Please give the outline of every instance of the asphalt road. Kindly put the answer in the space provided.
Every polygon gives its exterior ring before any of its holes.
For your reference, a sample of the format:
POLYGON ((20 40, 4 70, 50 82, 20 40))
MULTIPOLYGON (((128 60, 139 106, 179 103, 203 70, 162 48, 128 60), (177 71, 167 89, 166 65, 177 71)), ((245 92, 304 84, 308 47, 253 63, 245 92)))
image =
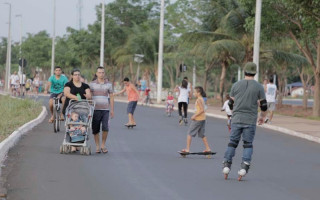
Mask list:
MULTIPOLYGON (((111 129, 107 144, 109 154, 94 154, 90 156, 82 156, 78 154, 63 155, 59 154, 59 147, 63 139, 63 133, 55 134, 51 124, 49 125, 46 120, 21 139, 18 145, 9 152, 9 159, 4 170, 7 177, 8 193, 8 200, 84 200, 88 199, 101 200, 139 200, 143 199, 152 200, 172 199, 177 200, 212 199, 235 200, 233 199, 260 200, 280 199, 282 200, 319 199, 320 179, 320 148, 318 144, 264 129, 258 128, 254 148, 252 166, 248 174, 241 183, 236 180, 241 161, 242 145, 240 145, 228 180, 224 180, 222 169, 223 155, 227 145, 229 134, 224 120, 208 118, 206 132, 211 149, 219 153, 211 159, 207 159, 203 156, 190 156, 184 159, 176 152, 185 147, 187 127, 177 125, 178 118, 176 113, 171 119, 163 114, 165 110, 138 106, 136 114, 138 126, 131 131, 122 125, 127 121, 126 104, 116 103, 116 117, 111 122, 111 129)), ((202 151, 204 147, 200 139, 194 138, 191 147, 191 151, 202 151)), ((91 136, 90 144, 95 147, 91 136)))
MULTIPOLYGON (((303 101, 300 99, 285 99, 284 101, 283 99, 283 104, 294 105, 298 105, 302 106, 303 105, 303 101)), ((313 100, 308 100, 308 107, 312 107, 313 105, 313 100)))

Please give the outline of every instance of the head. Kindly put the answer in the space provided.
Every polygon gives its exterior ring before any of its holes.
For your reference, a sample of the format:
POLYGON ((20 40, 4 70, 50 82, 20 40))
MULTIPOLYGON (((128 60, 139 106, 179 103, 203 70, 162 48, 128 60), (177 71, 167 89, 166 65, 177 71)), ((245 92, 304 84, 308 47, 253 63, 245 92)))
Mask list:
POLYGON ((71 116, 72 121, 77 121, 79 118, 79 114, 75 112, 73 112, 72 111, 71 116))
POLYGON ((79 82, 81 77, 81 74, 80 69, 76 69, 78 68, 74 69, 73 69, 71 73, 72 77, 71 81, 79 82))
POLYGON ((270 77, 269 81, 272 85, 274 82, 273 77, 270 77))
POLYGON ((194 96, 198 97, 202 96, 200 97, 206 97, 206 94, 204 90, 201 86, 197 86, 196 88, 195 86, 194 95, 194 96))
POLYGON ((172 92, 170 90, 168 93, 168 96, 172 96, 172 92))
POLYGON ((257 67, 255 63, 251 62, 250 62, 246 63, 246 64, 244 68, 245 76, 252 77, 254 77, 257 71, 257 67))
POLYGON ((128 81, 130 81, 128 77, 125 77, 123 81, 124 85, 127 86, 131 83, 128 81))
POLYGON ((188 83, 188 77, 184 77, 184 81, 185 79, 188 83))
POLYGON ((96 74, 95 74, 98 79, 103 80, 105 76, 105 71, 104 67, 100 66, 98 68, 97 66, 96 74))
POLYGON ((60 76, 62 73, 61 67, 59 66, 55 66, 54 70, 54 74, 57 76, 60 76))
POLYGON ((188 85, 188 83, 185 79, 183 80, 182 81, 181 87, 187 89, 188 85))
POLYGON ((17 75, 17 73, 18 72, 14 71, 14 75, 17 75))
POLYGON ((230 99, 230 95, 228 94, 226 94, 226 99, 229 100, 230 99))

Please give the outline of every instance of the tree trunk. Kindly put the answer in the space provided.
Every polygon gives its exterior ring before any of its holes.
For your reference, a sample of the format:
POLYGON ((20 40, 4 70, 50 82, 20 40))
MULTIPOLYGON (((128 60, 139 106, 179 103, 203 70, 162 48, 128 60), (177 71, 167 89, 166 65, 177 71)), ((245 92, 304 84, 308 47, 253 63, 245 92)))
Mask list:
POLYGON ((210 67, 206 62, 205 66, 206 65, 204 77, 204 81, 203 85, 204 87, 203 88, 206 93, 207 93, 207 87, 208 77, 210 69, 210 67))
POLYGON ((283 98, 285 91, 285 78, 286 80, 285 76, 284 78, 279 79, 279 94, 278 103, 278 107, 281 108, 283 104, 283 98))
MULTIPOLYGON (((130 77, 133 82, 135 79, 135 78, 133 70, 133 64, 131 61, 129 67, 130 73, 130 77)), ((135 82, 132 83, 135 84, 135 82)))
POLYGON ((229 65, 225 62, 223 62, 221 63, 222 69, 220 79, 219 89, 221 101, 222 106, 224 102, 223 100, 224 100, 223 96, 224 92, 224 83, 226 75, 227 65, 229 65))

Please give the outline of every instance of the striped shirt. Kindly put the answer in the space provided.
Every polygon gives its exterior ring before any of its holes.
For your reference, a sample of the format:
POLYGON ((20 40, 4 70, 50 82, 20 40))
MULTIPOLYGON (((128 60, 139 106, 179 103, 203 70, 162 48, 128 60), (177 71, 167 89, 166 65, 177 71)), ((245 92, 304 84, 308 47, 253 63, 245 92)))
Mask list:
POLYGON ((109 110, 109 95, 113 93, 112 86, 112 84, 107 81, 106 81, 102 84, 99 83, 98 80, 96 80, 91 82, 90 82, 89 86, 92 94, 92 98, 95 102, 95 110, 109 110))

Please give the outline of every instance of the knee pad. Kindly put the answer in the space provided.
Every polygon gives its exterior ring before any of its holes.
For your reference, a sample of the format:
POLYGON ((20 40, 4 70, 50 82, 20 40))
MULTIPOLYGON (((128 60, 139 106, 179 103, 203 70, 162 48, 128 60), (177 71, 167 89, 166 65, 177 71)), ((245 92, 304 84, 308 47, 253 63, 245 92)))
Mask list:
POLYGON ((252 142, 249 142, 243 141, 243 148, 253 148, 252 142))
POLYGON ((237 147, 239 143, 239 141, 233 140, 231 140, 228 145, 230 147, 232 147, 237 148, 237 147))

